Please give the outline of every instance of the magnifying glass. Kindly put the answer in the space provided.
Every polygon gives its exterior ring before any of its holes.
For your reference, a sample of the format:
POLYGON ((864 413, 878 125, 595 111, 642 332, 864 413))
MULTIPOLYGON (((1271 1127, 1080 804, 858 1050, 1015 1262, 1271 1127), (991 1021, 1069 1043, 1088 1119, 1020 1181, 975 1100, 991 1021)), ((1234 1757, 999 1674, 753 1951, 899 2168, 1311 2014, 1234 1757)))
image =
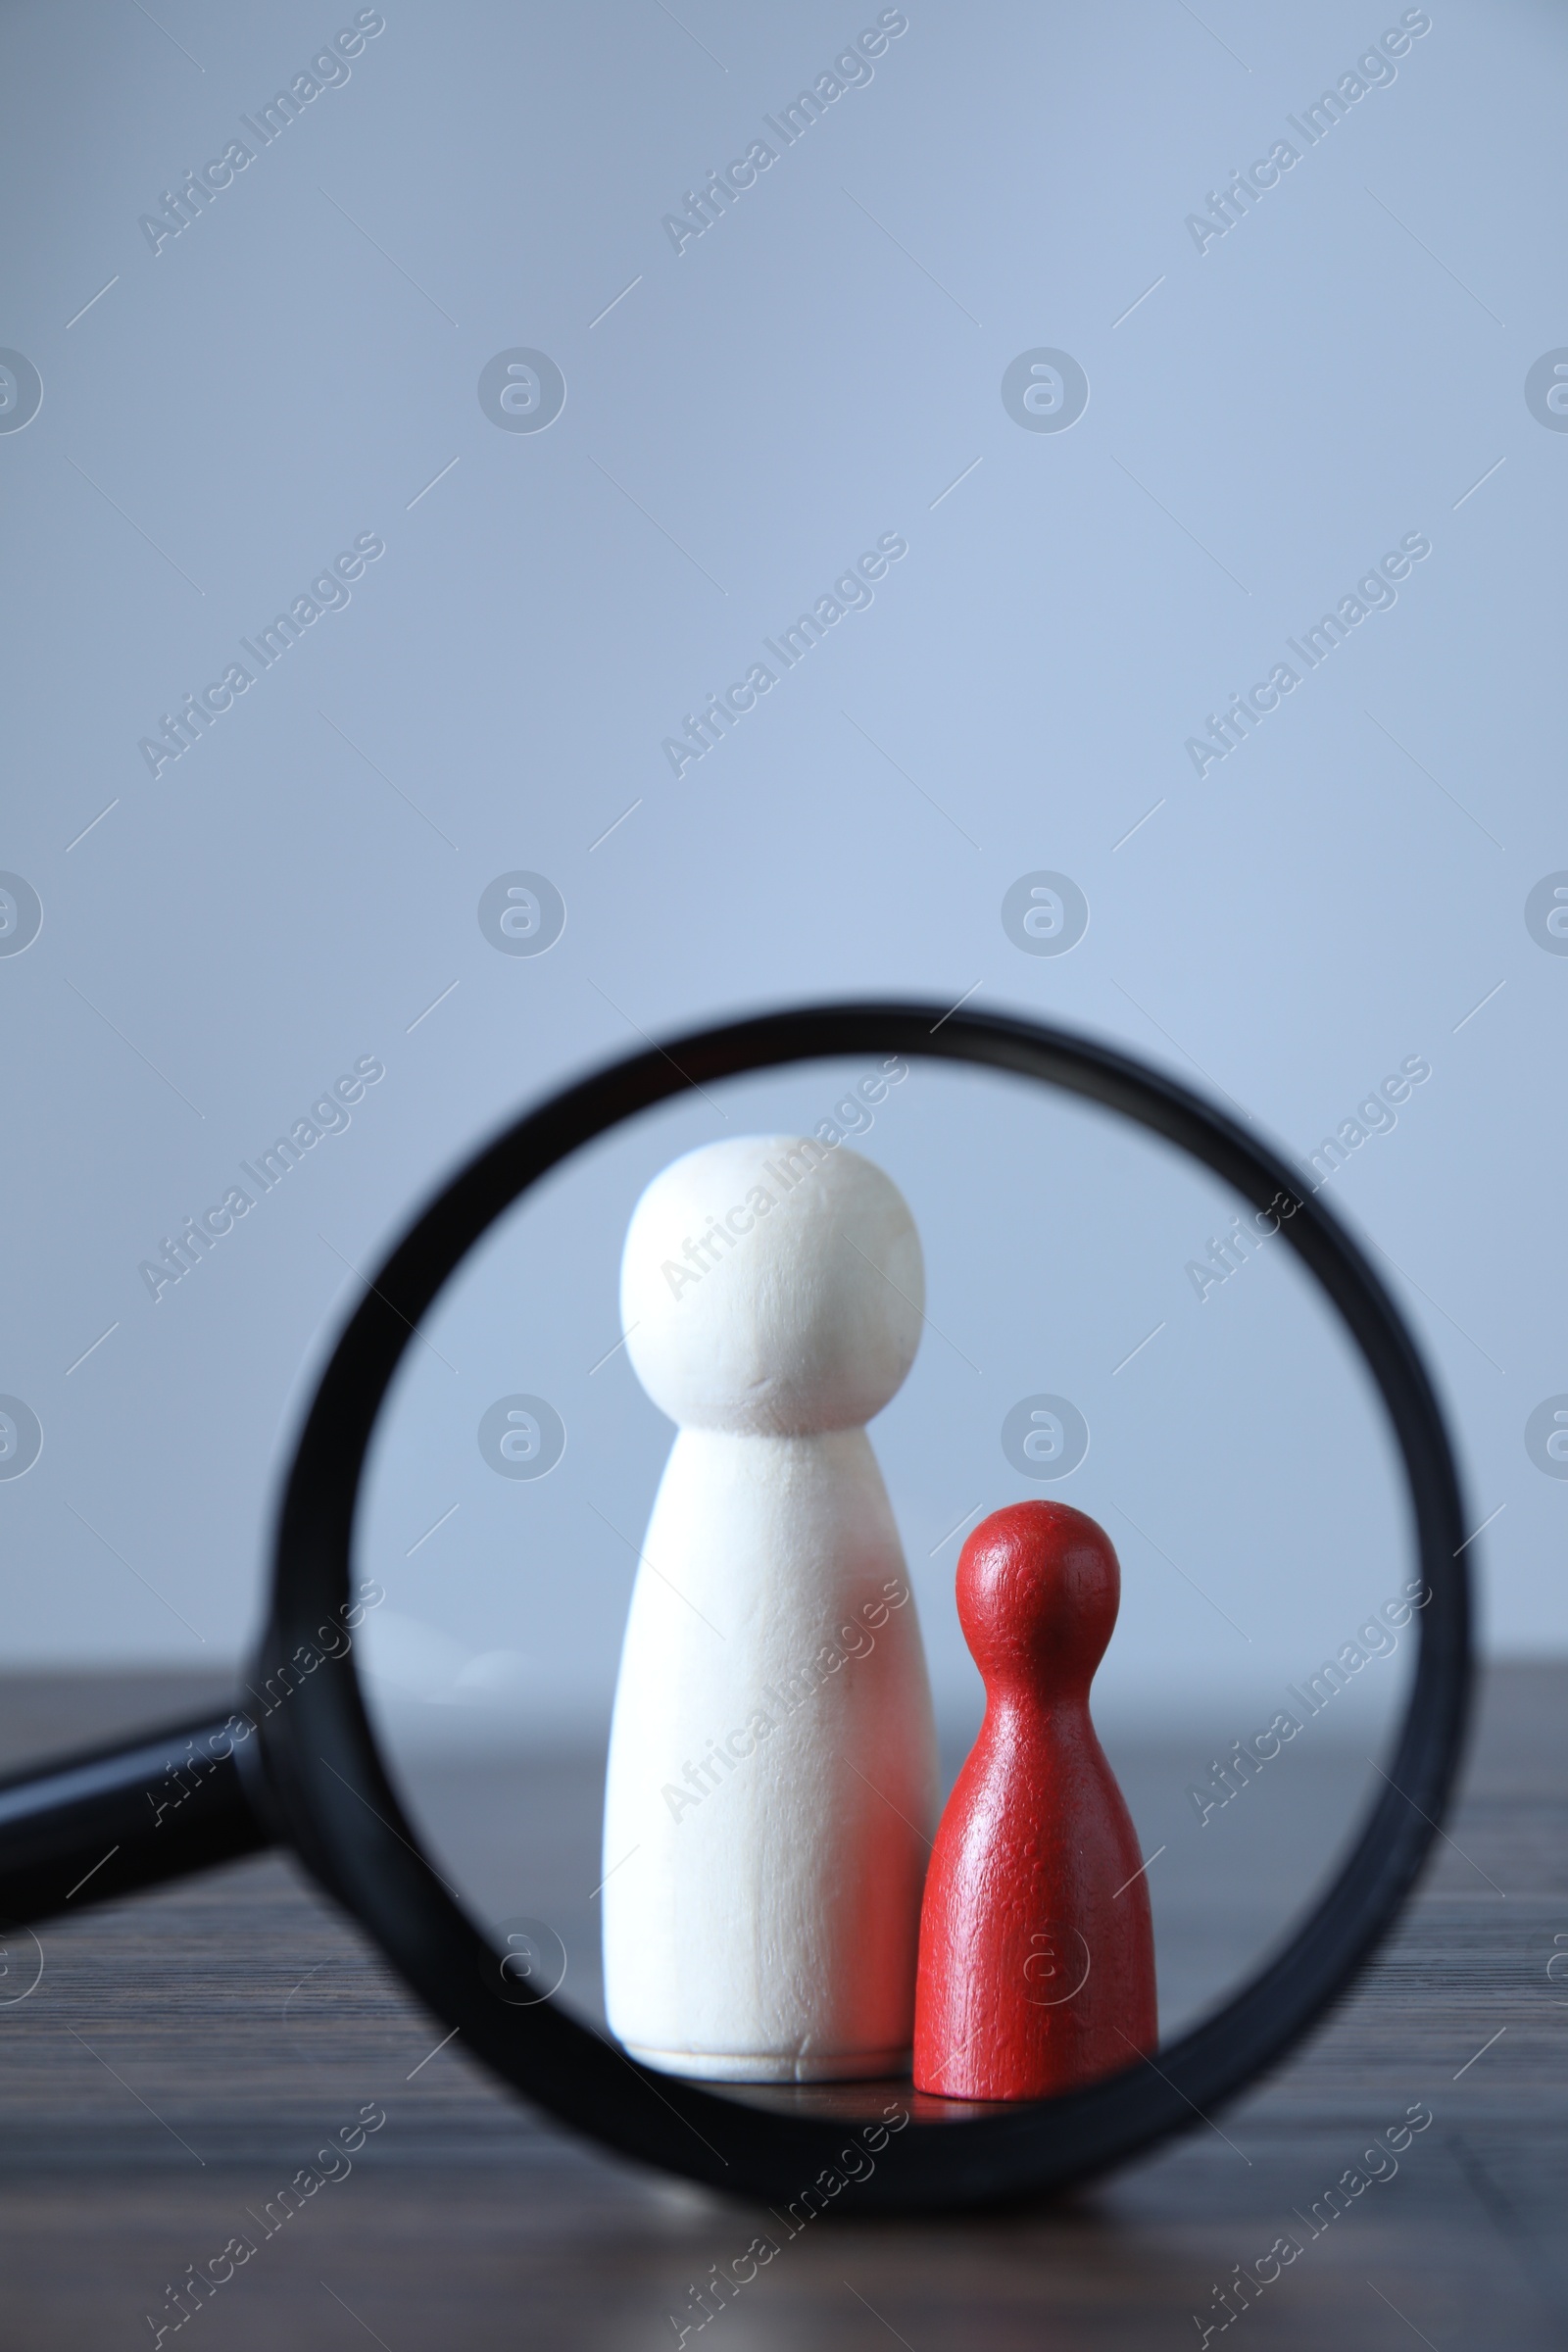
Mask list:
MULTIPOLYGON (((248 1683, 221 1718, 209 1717, 0 1788, 0 1916, 14 1927, 281 1843, 369 1932, 426 2006, 505 2082, 615 2151, 751 2198, 956 2210, 1063 2188, 1205 2119, 1278 2062, 1347 1988, 1394 1923, 1437 1833, 1460 1755, 1470 1677, 1468 1574, 1458 1472, 1416 1345, 1371 1265, 1306 1177, 1235 1119, 1129 1055, 1043 1023, 905 1003, 808 1005, 675 1039, 573 1085, 482 1148, 421 1211, 353 1307, 304 1421, 277 1518, 270 1619, 248 1683), (722 2006, 743 1945, 753 2003, 769 2016, 843 2016, 837 1976, 871 1964, 767 1913, 785 1813, 858 1856, 840 1896, 912 1976, 917 1899, 937 1799, 983 1728, 987 1697, 954 1597, 964 1599, 999 1510, 1010 1524, 1089 1525, 1118 1574, 1121 1611, 1093 1688, 1151 1929, 1158 2031, 1051 2096, 994 2094, 897 2046, 727 2047, 722 2006), (779 1312, 809 1336, 835 1319, 898 1359, 836 1416, 867 1494, 883 1611, 827 1626, 798 1674, 761 1676, 756 1612, 703 1561, 703 1495, 670 1515, 692 1396, 760 1374, 728 1359, 709 1379, 726 1314, 700 1302, 761 1295, 755 1189, 873 1204, 779 1312), (685 1663, 680 1770, 626 1745, 640 1632, 660 1609, 685 1663), (859 1692, 926 1706, 941 1748, 930 1803, 899 1776, 907 1722, 855 1748, 859 1692), (912 1897, 861 1884, 867 1855, 915 1853, 912 1897), (679 1974, 680 2047, 658 2046, 656 1977, 679 1974), (789 1756, 837 1758, 825 1780, 792 1790, 789 1756), (765 1161, 774 1177, 725 1193, 726 1173, 765 1161)), ((1095 1956, 1043 1919, 1031 1946, 1030 2000, 1068 2015, 1095 1956)))

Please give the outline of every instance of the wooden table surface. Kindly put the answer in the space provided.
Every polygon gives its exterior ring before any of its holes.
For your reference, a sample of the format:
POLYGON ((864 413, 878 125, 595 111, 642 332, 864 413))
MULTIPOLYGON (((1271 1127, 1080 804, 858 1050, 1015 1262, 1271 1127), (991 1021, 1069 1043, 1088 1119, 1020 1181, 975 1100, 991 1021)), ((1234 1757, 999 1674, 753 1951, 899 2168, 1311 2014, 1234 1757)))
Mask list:
MULTIPOLYGON (((691 2286, 741 2253, 766 2217, 606 2157, 536 2116, 484 2076, 399 1986, 372 1951, 282 1858, 263 1857, 171 1890, 42 1929, 43 1975, 24 2000, 26 1947, 13 1937, 0 1986, 0 2345, 65 2351, 155 2342, 296 2352, 510 2346, 671 2347, 691 2320, 691 2286), (342 2177, 265 2237, 257 2218, 323 2140, 369 2107, 387 2118, 342 2177), (243 2231, 258 2250, 178 2330, 167 2290, 243 2231)), ((1568 1666, 1494 1670, 1459 1809, 1402 1930, 1338 2014, 1285 2071, 1180 2143, 1057 2207, 976 2220, 813 2223, 691 2342, 734 2352, 1008 2352, 1195 2346, 1223 2281, 1291 2230, 1305 2251, 1225 2334, 1253 2352, 1399 2352, 1422 2341, 1442 2352, 1568 2345, 1568 1985, 1546 1974, 1554 1949, 1568 1952, 1568 1666), (1312 2238, 1298 2218, 1413 2103, 1435 2118, 1387 2179, 1312 2238)), ((14 1679, 0 1687, 0 1763, 167 1716, 206 1693, 166 1680, 14 1679)), ((596 1801, 591 1771, 564 1767, 537 1789, 541 1817, 569 1824, 596 1801)))

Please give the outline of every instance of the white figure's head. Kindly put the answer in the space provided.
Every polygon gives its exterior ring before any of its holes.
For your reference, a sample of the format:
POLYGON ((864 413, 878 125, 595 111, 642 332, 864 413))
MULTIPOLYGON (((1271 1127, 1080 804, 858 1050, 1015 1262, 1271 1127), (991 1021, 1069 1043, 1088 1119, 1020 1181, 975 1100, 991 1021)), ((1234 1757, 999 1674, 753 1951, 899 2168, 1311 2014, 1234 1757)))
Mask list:
POLYGON ((903 1383, 915 1355, 924 1301, 923 1264, 917 1232, 902 1194, 878 1166, 847 1149, 792 1137, 748 1137, 707 1145, 672 1162, 644 1191, 629 1224, 621 1269, 621 1316, 633 1368, 657 1405, 683 1426, 755 1434, 802 1436, 861 1425, 882 1409, 903 1383))

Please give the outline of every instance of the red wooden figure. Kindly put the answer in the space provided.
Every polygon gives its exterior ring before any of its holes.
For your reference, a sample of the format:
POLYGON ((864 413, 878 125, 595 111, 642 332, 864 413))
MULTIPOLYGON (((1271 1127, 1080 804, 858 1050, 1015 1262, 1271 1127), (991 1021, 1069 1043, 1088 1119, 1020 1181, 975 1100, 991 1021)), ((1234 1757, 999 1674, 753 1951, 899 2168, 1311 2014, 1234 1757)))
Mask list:
POLYGON ((1091 1518, 1064 1503, 1031 1499, 994 1513, 969 1536, 957 1564, 956 1598, 962 1631, 987 1686, 987 1715, 943 1814, 925 1886, 919 1946, 913 2075, 916 2089, 963 2099, 1031 2099, 1061 2092, 1122 2068, 1157 2044, 1156 1991, 1150 1904, 1136 1831, 1089 1716, 1089 1688, 1114 1628, 1120 1593, 1119 1566, 1109 1539, 1091 1518))

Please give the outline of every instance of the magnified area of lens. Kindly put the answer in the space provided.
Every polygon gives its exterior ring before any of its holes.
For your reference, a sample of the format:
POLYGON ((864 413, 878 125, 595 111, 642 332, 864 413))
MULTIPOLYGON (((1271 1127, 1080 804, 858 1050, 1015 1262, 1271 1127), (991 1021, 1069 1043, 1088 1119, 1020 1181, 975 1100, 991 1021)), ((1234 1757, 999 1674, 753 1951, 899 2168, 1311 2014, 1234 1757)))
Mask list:
POLYGON ((1148 2059, 1239 1989, 1305 1919, 1382 1789, 1425 1605, 1396 1450, 1372 1384, 1290 1243, 1315 1172, 1258 1204, 1111 1113, 990 1073, 894 1055, 807 1064, 693 1090, 599 1139, 522 1199, 466 1258, 410 1344, 375 1431, 356 1530, 356 1573, 385 1596, 367 1611, 355 1652, 382 1757, 430 1860, 487 1936, 486 1982, 497 2000, 569 2008, 647 2066, 759 2104, 878 2115, 893 2084, 922 2127, 1073 2090, 1148 2059))

